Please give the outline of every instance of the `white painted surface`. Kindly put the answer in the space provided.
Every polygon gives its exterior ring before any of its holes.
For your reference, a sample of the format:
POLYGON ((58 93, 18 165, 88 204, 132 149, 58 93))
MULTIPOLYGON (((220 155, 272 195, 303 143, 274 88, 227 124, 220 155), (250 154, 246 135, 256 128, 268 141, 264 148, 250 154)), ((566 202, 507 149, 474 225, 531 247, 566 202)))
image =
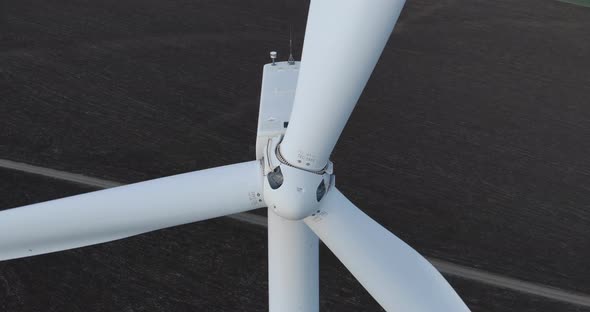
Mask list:
POLYGON ((262 159, 265 155, 264 151, 269 139, 284 134, 285 130, 284 123, 289 122, 296 88, 299 71, 299 61, 292 65, 287 62, 277 62, 276 65, 266 64, 263 69, 263 74, 259 112, 257 137, 256 144, 256 159, 262 159))
POLYGON ((319 170, 325 166, 333 149, 371 74, 391 33, 404 4, 404 0, 313 0, 310 5, 300 71, 291 119, 282 147, 283 155, 291 163, 306 169, 319 170))
POLYGON ((259 160, 172 176, 46 202, 2 211, 0 213, 0 260, 5 260, 53 252, 106 242, 168 227, 237 213, 265 206, 262 196, 262 170, 259 160))
MULTIPOLYGON (((585 307, 590 307, 590 295, 569 290, 561 289, 541 284, 529 282, 512 277, 498 274, 434 258, 427 258, 441 273, 458 277, 468 280, 484 284, 550 299, 566 303, 573 304, 585 307)), ((123 185, 121 183, 83 175, 13 161, 4 159, 0 159, 0 168, 9 169, 52 178, 59 180, 76 183, 92 187, 106 188, 123 185)), ((253 225, 267 227, 267 218, 247 212, 228 215, 226 217, 253 225)))
POLYGON ((269 209, 268 214, 268 241, 269 273, 269 312, 314 312, 319 310, 319 241, 317 237, 303 221, 293 221, 281 218, 269 209))
POLYGON ((443 311, 456 312, 469 310, 454 290, 436 269, 424 258, 413 249, 361 211, 335 188, 331 188, 321 206, 321 213, 309 217, 304 220, 310 227, 384 309, 388 311, 405 311, 420 312, 443 311))

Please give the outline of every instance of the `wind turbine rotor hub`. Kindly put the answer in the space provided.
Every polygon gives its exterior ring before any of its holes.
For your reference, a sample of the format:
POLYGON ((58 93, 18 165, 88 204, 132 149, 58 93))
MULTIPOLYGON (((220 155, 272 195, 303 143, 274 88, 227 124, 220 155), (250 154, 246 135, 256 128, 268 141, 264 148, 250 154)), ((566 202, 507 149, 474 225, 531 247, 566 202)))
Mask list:
POLYGON ((270 208, 277 214, 285 219, 294 220, 301 220, 307 217, 320 212, 320 203, 334 183, 334 176, 332 173, 332 164, 330 161, 324 170, 318 171, 311 171, 300 168, 288 163, 281 157, 279 145, 281 138, 277 137, 269 141, 266 156, 264 160, 265 166, 265 174, 263 190, 266 204, 270 208))

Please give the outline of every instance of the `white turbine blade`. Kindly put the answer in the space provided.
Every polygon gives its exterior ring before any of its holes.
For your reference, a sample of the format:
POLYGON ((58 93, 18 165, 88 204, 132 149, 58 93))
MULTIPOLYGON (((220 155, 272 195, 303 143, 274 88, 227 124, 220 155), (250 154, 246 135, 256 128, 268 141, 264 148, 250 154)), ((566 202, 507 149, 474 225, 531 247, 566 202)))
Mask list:
POLYGON ((253 161, 167 177, 27 206, 6 210, 0 212, 0 260, 5 260, 53 252, 106 242, 168 227, 246 211, 265 206, 262 197, 262 170, 259 161, 253 161))
POLYGON ((292 113, 281 149, 283 157, 292 164, 306 169, 321 170, 327 163, 330 155, 371 74, 394 27, 405 1, 401 0, 311 0, 300 69, 292 113))
POLYGON ((413 249, 365 214, 347 199, 344 195, 334 188, 328 192, 322 203, 321 212, 305 219, 305 223, 310 227, 351 272, 384 309, 388 311, 410 311, 414 312, 451 311, 470 311, 453 289, 437 270, 424 258, 413 249))

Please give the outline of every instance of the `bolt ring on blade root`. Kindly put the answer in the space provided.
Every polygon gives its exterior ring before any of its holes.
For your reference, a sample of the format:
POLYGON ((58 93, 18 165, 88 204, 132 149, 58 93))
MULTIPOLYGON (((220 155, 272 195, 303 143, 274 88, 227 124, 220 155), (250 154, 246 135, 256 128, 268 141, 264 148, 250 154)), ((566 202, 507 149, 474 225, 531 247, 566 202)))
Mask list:
POLYGON ((281 142, 278 143, 276 147, 275 151, 277 159, 283 164, 288 166, 302 170, 316 174, 321 175, 327 173, 331 174, 333 172, 329 172, 330 163, 329 161, 321 170, 311 170, 289 163, 284 157, 281 153, 280 146, 281 142))

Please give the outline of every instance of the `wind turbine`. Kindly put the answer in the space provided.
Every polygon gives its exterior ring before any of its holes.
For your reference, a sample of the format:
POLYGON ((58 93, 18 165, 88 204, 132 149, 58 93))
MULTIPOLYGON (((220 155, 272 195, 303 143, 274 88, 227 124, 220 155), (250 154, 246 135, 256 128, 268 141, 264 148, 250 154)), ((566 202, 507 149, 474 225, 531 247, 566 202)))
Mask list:
POLYGON ((302 58, 301 62, 275 62, 265 65, 257 137, 257 160, 167 177, 7 210, 0 212, 0 261, 54 252, 111 241, 172 226, 268 207, 269 279, 269 309, 274 312, 319 311, 318 266, 318 236, 386 311, 470 311, 438 271, 418 253, 361 211, 336 188, 332 164, 329 157, 372 72, 404 5, 404 0, 311 0, 302 58))

